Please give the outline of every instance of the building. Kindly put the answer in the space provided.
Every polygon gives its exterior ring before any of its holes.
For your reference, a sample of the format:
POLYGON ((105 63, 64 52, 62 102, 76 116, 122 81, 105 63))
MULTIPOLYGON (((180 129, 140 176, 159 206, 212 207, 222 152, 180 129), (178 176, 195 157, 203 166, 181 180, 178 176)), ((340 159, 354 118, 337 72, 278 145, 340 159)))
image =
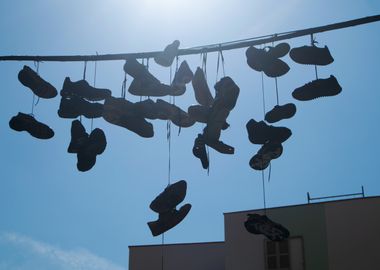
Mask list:
POLYGON ((380 196, 355 199, 351 199, 271 208, 266 210, 268 217, 288 228, 291 234, 287 241, 279 242, 271 242, 261 235, 255 235, 247 232, 244 225, 248 213, 255 213, 264 214, 263 210, 240 211, 224 214, 225 236, 225 242, 198 243, 165 245, 139 246, 131 246, 129 257, 129 270, 162 270, 162 253, 164 249, 164 270, 259 270, 263 269, 300 270, 380 270, 380 196))

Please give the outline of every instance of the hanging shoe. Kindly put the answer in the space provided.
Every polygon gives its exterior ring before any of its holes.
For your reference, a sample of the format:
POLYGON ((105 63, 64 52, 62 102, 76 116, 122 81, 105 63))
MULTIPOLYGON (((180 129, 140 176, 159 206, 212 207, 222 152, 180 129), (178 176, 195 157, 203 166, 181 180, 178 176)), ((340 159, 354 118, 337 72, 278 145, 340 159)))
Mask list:
POLYGON ((247 214, 248 217, 244 224, 247 231, 253 234, 262 234, 272 241, 283 241, 289 237, 290 233, 285 227, 278 223, 271 221, 266 215, 252 214, 247 214))
MULTIPOLYGON (((193 105, 188 107, 188 113, 192 119, 193 119, 197 122, 202 123, 207 123, 209 118, 211 114, 211 108, 200 105, 193 105)), ((225 120, 222 126, 222 130, 225 130, 230 126, 225 120)))
POLYGON ((22 70, 18 73, 18 78, 21 83, 25 86, 31 89, 35 95, 41 98, 49 99, 54 97, 57 96, 57 92, 56 88, 49 83, 43 79, 33 70, 29 67, 25 65, 22 70))
POLYGON ((154 58, 155 62, 160 65, 165 67, 169 67, 171 66, 173 62, 175 57, 177 56, 180 43, 177 39, 170 44, 165 47, 164 51, 160 53, 155 57, 154 58))
POLYGON ((76 82, 72 82, 69 77, 66 77, 61 91, 60 93, 62 97, 67 98, 65 97, 78 96, 87 100, 92 101, 100 101, 105 99, 110 96, 111 96, 111 92, 109 89, 105 89, 97 88, 90 86, 88 82, 84 80, 80 80, 76 82))
POLYGON ((159 214, 159 219, 156 221, 147 223, 150 229, 153 236, 157 236, 171 229, 177 225, 186 217, 189 212, 191 208, 191 204, 184 204, 179 210, 173 209, 167 212, 159 214))
POLYGON ((201 160, 202 166, 204 169, 208 169, 209 165, 209 162, 205 146, 205 143, 202 135, 200 134, 197 135, 199 136, 195 139, 193 149, 193 155, 201 160))
POLYGON ((100 128, 96 128, 90 134, 86 144, 80 148, 77 154, 77 170, 84 172, 90 170, 94 166, 96 162, 96 156, 102 154, 106 147, 107 143, 106 138, 104 133, 100 128))
POLYGON ((293 91, 292 96, 296 99, 302 101, 306 101, 321 97, 334 96, 339 94, 342 90, 342 89, 337 80, 332 74, 329 78, 325 79, 318 79, 306 84, 303 86, 298 88, 293 91))
POLYGON ((78 153, 87 143, 89 136, 82 124, 79 120, 74 120, 73 122, 72 120, 71 131, 71 140, 67 150, 68 153, 78 153))
POLYGON ((89 102, 82 98, 78 96, 71 96, 69 97, 62 97, 61 99, 60 106, 58 112, 59 117, 64 118, 68 118, 73 119, 78 117, 82 115, 89 119, 98 118, 102 116, 103 110, 103 104, 97 103, 93 103, 89 102))
POLYGON ((259 49, 253 46, 250 46, 246 51, 245 55, 246 53, 247 62, 248 66, 254 70, 260 72, 264 71, 265 65, 263 64, 267 61, 266 52, 264 49, 259 49))
POLYGON ((205 144, 212 148, 220 153, 225 154, 234 154, 234 147, 231 146, 226 144, 219 140, 209 140, 205 139, 205 144))
POLYGON ((128 74, 135 79, 137 79, 153 85, 161 82, 151 74, 143 64, 139 63, 136 59, 132 58, 127 60, 126 61, 123 67, 123 70, 128 74))
POLYGON ((290 69, 290 68, 287 63, 286 63, 280 59, 275 59, 270 63, 268 63, 264 70, 265 75, 272 78, 279 77, 285 75, 290 69))
POLYGON ((304 46, 296 48, 293 48, 290 52, 290 58, 295 62, 301 64, 313 65, 317 65, 324 66, 332 63, 334 60, 330 53, 330 52, 327 46, 323 48, 317 47, 313 45, 314 46, 304 46))
POLYGON ((269 165, 271 161, 271 160, 276 159, 280 157, 283 151, 283 148, 281 144, 276 142, 267 142, 260 148, 257 154, 252 157, 249 163, 249 164, 252 169, 259 170, 265 170, 269 165))
POLYGON ((185 180, 181 180, 177 182, 166 187, 164 191, 161 193, 151 202, 150 207, 151 210, 157 213, 164 213, 176 208, 176 206, 180 204, 184 199, 186 195, 187 185, 186 181, 185 180))
POLYGON ((177 106, 173 104, 171 104, 161 99, 157 99, 156 103, 157 105, 157 109, 159 112, 159 119, 164 120, 170 120, 177 126, 186 128, 191 126, 195 124, 195 119, 191 118, 189 114, 177 106))
POLYGON ((192 82, 192 84, 194 91, 196 101, 201 105, 208 107, 210 107, 215 99, 212 96, 206 80, 205 75, 202 69, 198 67, 194 75, 192 82))
POLYGON ((148 81, 137 79, 133 79, 133 80, 128 89, 128 92, 132 94, 133 95, 139 96, 158 97, 162 97, 170 94, 176 92, 174 88, 168 85, 163 84, 159 82, 152 83, 148 81))
POLYGON ((54 131, 48 126, 42 123, 37 121, 32 115, 26 114, 19 112, 17 116, 12 117, 10 121, 9 122, 9 127, 14 130, 17 131, 21 132, 22 131, 26 131, 32 136, 39 139, 49 139, 53 137, 54 135, 54 131))
POLYGON ((174 79, 171 86, 179 91, 181 91, 185 92, 186 90, 186 84, 190 83, 192 80, 194 75, 186 61, 183 61, 177 71, 174 77, 174 79))
POLYGON ((235 107, 237 100, 239 95, 240 89, 230 77, 223 77, 216 83, 214 87, 216 91, 216 93, 214 103, 212 107, 220 106, 230 111, 235 107))
POLYGON ((289 104, 279 105, 277 105, 271 110, 265 114, 265 120, 269 123, 274 123, 284 119, 288 119, 294 116, 296 112, 296 108, 295 104, 291 103, 287 103, 289 104))
POLYGON ((268 125, 263 121, 258 122, 253 119, 251 119, 246 125, 247 130, 249 139, 251 143, 256 144, 264 144, 267 142, 273 142, 282 143, 286 141, 292 134, 291 130, 285 127, 276 127, 268 125))
POLYGON ((148 99, 138 102, 134 103, 133 105, 136 112, 141 117, 153 120, 158 119, 159 114, 158 110, 157 105, 154 101, 148 98, 148 99))
POLYGON ((280 43, 273 47, 271 46, 268 47, 268 49, 267 53, 268 57, 273 58, 281 58, 287 55, 290 50, 290 46, 288 43, 282 42, 284 43, 280 43))
POLYGON ((118 98, 110 97, 105 100, 103 114, 103 118, 109 123, 123 127, 137 134, 142 137, 146 138, 150 138, 154 136, 153 125, 147 121, 140 115, 136 111, 133 103, 128 101, 123 98, 118 98))

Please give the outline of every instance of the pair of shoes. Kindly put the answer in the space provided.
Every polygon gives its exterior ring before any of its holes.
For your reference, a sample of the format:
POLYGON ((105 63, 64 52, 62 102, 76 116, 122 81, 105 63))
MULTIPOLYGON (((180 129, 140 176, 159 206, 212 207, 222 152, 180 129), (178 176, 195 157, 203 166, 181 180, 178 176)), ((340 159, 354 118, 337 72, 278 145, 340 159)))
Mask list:
POLYGON ((286 141, 292 134, 291 130, 285 127, 276 127, 268 125, 263 121, 258 122, 253 119, 251 119, 246 125, 247 130, 249 139, 251 143, 256 144, 262 144, 262 146, 257 153, 257 154, 252 157, 249 162, 250 167, 255 170, 265 170, 269 165, 272 160, 280 157, 283 151, 282 143, 286 141))
POLYGON ((304 46, 296 48, 291 49, 289 55, 291 59, 297 63, 302 64, 313 65, 317 65, 324 66, 332 63, 334 60, 330 53, 330 52, 327 46, 326 46, 322 48, 318 47, 313 44, 312 46, 304 46))
POLYGON ((318 79, 304 85, 304 86, 297 88, 293 91, 292 96, 296 99, 302 101, 306 101, 311 100, 322 97, 333 96, 338 95, 342 91, 342 87, 339 84, 335 76, 331 75, 328 79, 318 79))
POLYGON ((12 117, 10 121, 9 122, 9 127, 14 130, 17 131, 21 132, 22 131, 26 131, 32 136, 39 139, 49 139, 53 137, 54 135, 54 131, 48 126, 42 123, 37 121, 32 115, 26 114, 19 112, 17 116, 12 117))
POLYGON ((189 66, 187 62, 188 61, 183 61, 180 65, 175 75, 172 83, 171 86, 181 92, 182 91, 186 91, 186 84, 190 83, 192 80, 194 76, 194 75, 189 66))
POLYGON ((105 100, 103 113, 102 115, 105 120, 110 123, 116 125, 126 128, 142 137, 146 138, 150 138, 154 136, 153 125, 145 120, 137 111, 134 103, 128 101, 123 98, 110 97, 105 100))
POLYGON ((269 240, 274 241, 281 241, 287 239, 291 233, 284 226, 269 219, 266 215, 252 214, 247 214, 248 217, 244 224, 247 231, 253 234, 262 234, 266 236, 269 240))
POLYGON ((31 89, 35 95, 41 98, 49 99, 54 97, 57 96, 57 92, 56 88, 49 83, 43 79, 34 71, 28 66, 25 65, 22 70, 18 73, 18 78, 21 83, 25 86, 31 89))
POLYGON ((154 58, 155 62, 160 65, 165 67, 169 67, 171 66, 173 62, 175 57, 177 56, 180 43, 177 39, 170 44, 165 47, 164 51, 160 53, 155 57, 154 58))
POLYGON ((94 118, 98 118, 102 116, 103 108, 103 104, 89 101, 100 101, 105 99, 111 96, 111 92, 109 89, 105 89, 95 88, 89 85, 87 81, 83 80, 80 80, 76 82, 72 82, 69 77, 66 77, 64 81, 62 89, 60 93, 62 97, 60 102, 60 106, 58 111, 58 115, 62 118, 76 118, 81 115, 91 119, 94 118))
POLYGON ((291 103, 286 103, 288 104, 280 105, 276 105, 272 110, 268 111, 265 115, 265 120, 269 123, 274 123, 280 121, 284 119, 288 119, 293 117, 294 116, 296 112, 296 108, 295 104, 291 103))
POLYGON ((96 156, 102 154, 105 149, 107 144, 105 135, 102 129, 96 128, 89 135, 79 120, 73 120, 71 128, 71 140, 68 149, 68 153, 77 153, 77 170, 84 172, 90 170, 94 166, 96 162, 96 156))
POLYGON ((289 52, 290 48, 289 44, 285 43, 281 43, 273 47, 268 47, 261 49, 255 48, 253 45, 246 50, 247 64, 253 69, 260 72, 262 71, 269 77, 279 77, 286 74, 290 69, 288 65, 283 61, 278 59, 285 56, 289 52))
POLYGON ((134 78, 128 90, 132 95, 143 96, 147 96, 160 97, 168 95, 177 96, 184 94, 185 90, 176 88, 162 83, 149 72, 144 65, 140 63, 134 58, 126 61, 123 68, 125 72, 134 78))
POLYGON ((150 229, 153 236, 157 236, 169 230, 177 225, 186 217, 189 212, 191 208, 191 204, 184 204, 178 211, 176 208, 184 199, 186 195, 187 185, 186 180, 182 180, 170 185, 152 201, 150 205, 150 209, 159 214, 158 220, 147 223, 150 229))

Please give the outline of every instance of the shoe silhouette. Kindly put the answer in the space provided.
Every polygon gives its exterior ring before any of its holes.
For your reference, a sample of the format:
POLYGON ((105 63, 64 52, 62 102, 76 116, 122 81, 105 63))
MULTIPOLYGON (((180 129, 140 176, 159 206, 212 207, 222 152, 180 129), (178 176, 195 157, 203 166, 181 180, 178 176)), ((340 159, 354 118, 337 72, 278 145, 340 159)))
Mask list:
POLYGON ((48 126, 36 120, 32 115, 26 114, 19 112, 17 116, 12 117, 10 121, 9 122, 9 127, 14 130, 17 131, 21 132, 22 131, 26 131, 32 136, 39 139, 49 139, 53 137, 54 135, 54 131, 48 126))
POLYGON ((57 96, 57 92, 56 88, 49 83, 43 79, 34 71, 29 67, 25 65, 22 70, 18 73, 18 78, 21 83, 25 86, 31 89, 35 95, 41 98, 49 99, 54 97, 57 96))
POLYGON ((301 64, 313 65, 317 65, 324 66, 332 63, 334 60, 330 53, 330 52, 327 46, 326 46, 322 48, 312 45, 313 46, 304 46, 292 49, 289 54, 291 59, 295 62, 301 64))
POLYGON ((271 110, 265 114, 265 120, 269 123, 274 123, 280 121, 284 119, 288 119, 294 116, 296 112, 296 108, 295 104, 291 103, 286 103, 288 104, 281 105, 277 105, 271 110))
POLYGON ((186 84, 190 83, 192 80, 194 76, 194 75, 186 61, 183 61, 180 65, 175 75, 171 86, 179 91, 186 91, 186 84))
POLYGON ((180 204, 184 199, 186 195, 187 185, 186 181, 185 180, 181 180, 173 184, 168 185, 162 193, 161 193, 151 202, 150 207, 151 210, 157 213, 164 213, 176 208, 176 206, 180 204))
POLYGON ((137 134, 142 137, 146 138, 150 138, 154 136, 153 125, 145 120, 137 111, 133 103, 121 98, 110 97, 105 100, 103 114, 103 118, 109 123, 123 127, 137 134))
POLYGON ((87 101, 83 98, 78 96, 72 96, 62 97, 60 103, 58 113, 59 117, 73 119, 78 117, 82 115, 83 116, 90 119, 97 118, 101 117, 103 113, 103 104, 97 103, 92 103, 87 101))
POLYGON ((111 92, 109 89, 105 89, 97 88, 90 86, 88 82, 84 80, 80 80, 75 82, 72 82, 69 77, 66 77, 61 91, 60 93, 62 97, 67 98, 65 97, 77 96, 85 99, 91 101, 100 101, 105 99, 110 96, 111 96, 111 92))
POLYGON ((234 147, 231 146, 226 144, 219 140, 208 140, 206 137, 205 139, 205 144, 212 148, 220 153, 225 154, 234 154, 234 147))
POLYGON ((173 104, 171 104, 161 99, 157 99, 156 103, 157 105, 157 109, 159 112, 159 119, 164 120, 171 120, 173 124, 177 125, 178 127, 182 127, 186 128, 191 126, 195 124, 195 119, 191 118, 189 114, 177 106, 173 104))
POLYGON ((285 227, 278 223, 274 222, 267 217, 266 215, 252 214, 247 214, 248 217, 244 224, 245 227, 247 231, 253 234, 262 234, 272 241, 281 241, 286 239, 289 237, 290 233, 285 227))
POLYGON ((195 139, 194 144, 192 151, 193 151, 193 155, 199 159, 201 160, 202 166, 204 169, 208 169, 209 165, 209 162, 205 146, 205 143, 202 135, 200 134, 197 135, 199 136, 195 139))
POLYGON ((297 88, 293 91, 292 96, 296 99, 302 101, 306 101, 322 97, 333 96, 338 95, 342 90, 342 89, 337 80, 332 74, 329 78, 325 79, 318 79, 304 85, 304 86, 297 88))
POLYGON ((267 142, 260 148, 257 154, 252 157, 249 163, 250 167, 255 170, 265 170, 269 165, 271 161, 271 160, 276 159, 280 157, 283 151, 283 148, 281 144, 276 142, 267 142))
POLYGON ((74 120, 73 122, 72 120, 71 131, 71 140, 67 150, 68 153, 78 153, 87 143, 89 136, 89 135, 85 130, 84 126, 82 124, 79 120, 74 120))
MULTIPOLYGON (((192 119, 193 119, 197 122, 203 123, 207 123, 209 118, 210 118, 211 113, 211 109, 212 108, 201 105, 190 105, 188 109, 188 113, 192 119)), ((224 130, 228 128, 229 126, 230 125, 226 122, 225 121, 222 125, 222 130, 224 130)))
POLYGON ((107 144, 106 139, 104 132, 100 129, 96 127, 91 133, 86 143, 78 150, 77 157, 77 170, 84 172, 90 170, 94 166, 96 162, 96 156, 102 154, 105 149, 107 144))
POLYGON ((133 80, 129 88, 128 87, 128 92, 132 94, 133 95, 140 96, 157 97, 161 97, 169 95, 176 96, 182 95, 182 94, 186 91, 181 89, 177 89, 173 87, 159 82, 151 83, 151 82, 139 79, 133 79, 133 80))
POLYGON ((273 47, 268 47, 261 49, 259 49, 253 46, 249 47, 246 51, 247 63, 251 68, 259 72, 263 72, 269 77, 279 77, 285 75, 290 69, 288 65, 283 61, 280 58, 284 56, 289 52, 290 46, 286 43, 281 43, 273 47))
POLYGON ((251 119, 246 125, 247 130, 249 139, 251 143, 256 144, 264 144, 268 142, 273 142, 282 143, 288 139, 292 134, 291 130, 285 127, 276 127, 268 125, 263 121, 258 122, 253 119, 251 119))
POLYGON ((133 104, 134 108, 138 116, 152 120, 154 120, 159 119, 159 115, 158 108, 157 104, 152 100, 148 98, 148 99, 141 101, 137 102, 133 104))
POLYGON ((171 66, 174 60, 178 53, 178 50, 180 43, 177 39, 170 44, 165 47, 164 51, 158 54, 154 59, 156 63, 162 66, 167 67, 171 66))
POLYGON ((212 104, 213 109, 218 109, 217 110, 221 108, 231 111, 235 106, 239 95, 240 89, 230 77, 223 77, 216 83, 214 87, 216 91, 216 93, 213 105, 212 104))
POLYGON ((214 99, 212 96, 206 80, 205 75, 202 69, 198 67, 194 75, 192 82, 192 84, 195 96, 196 101, 201 105, 205 106, 206 107, 211 107, 213 103, 214 99))
POLYGON ((164 213, 160 213, 157 221, 147 223, 150 229, 153 236, 157 236, 169 230, 177 225, 186 217, 189 212, 191 208, 191 204, 184 204, 179 210, 173 209, 169 211, 164 213))

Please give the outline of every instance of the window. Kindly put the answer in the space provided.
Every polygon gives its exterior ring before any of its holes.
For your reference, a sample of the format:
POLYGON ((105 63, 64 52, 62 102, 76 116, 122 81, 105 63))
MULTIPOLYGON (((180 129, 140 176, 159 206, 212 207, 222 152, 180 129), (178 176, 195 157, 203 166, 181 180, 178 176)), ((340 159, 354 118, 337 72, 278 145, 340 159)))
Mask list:
POLYGON ((295 237, 279 242, 265 240, 265 261, 267 270, 304 270, 303 239, 300 237, 295 237))

